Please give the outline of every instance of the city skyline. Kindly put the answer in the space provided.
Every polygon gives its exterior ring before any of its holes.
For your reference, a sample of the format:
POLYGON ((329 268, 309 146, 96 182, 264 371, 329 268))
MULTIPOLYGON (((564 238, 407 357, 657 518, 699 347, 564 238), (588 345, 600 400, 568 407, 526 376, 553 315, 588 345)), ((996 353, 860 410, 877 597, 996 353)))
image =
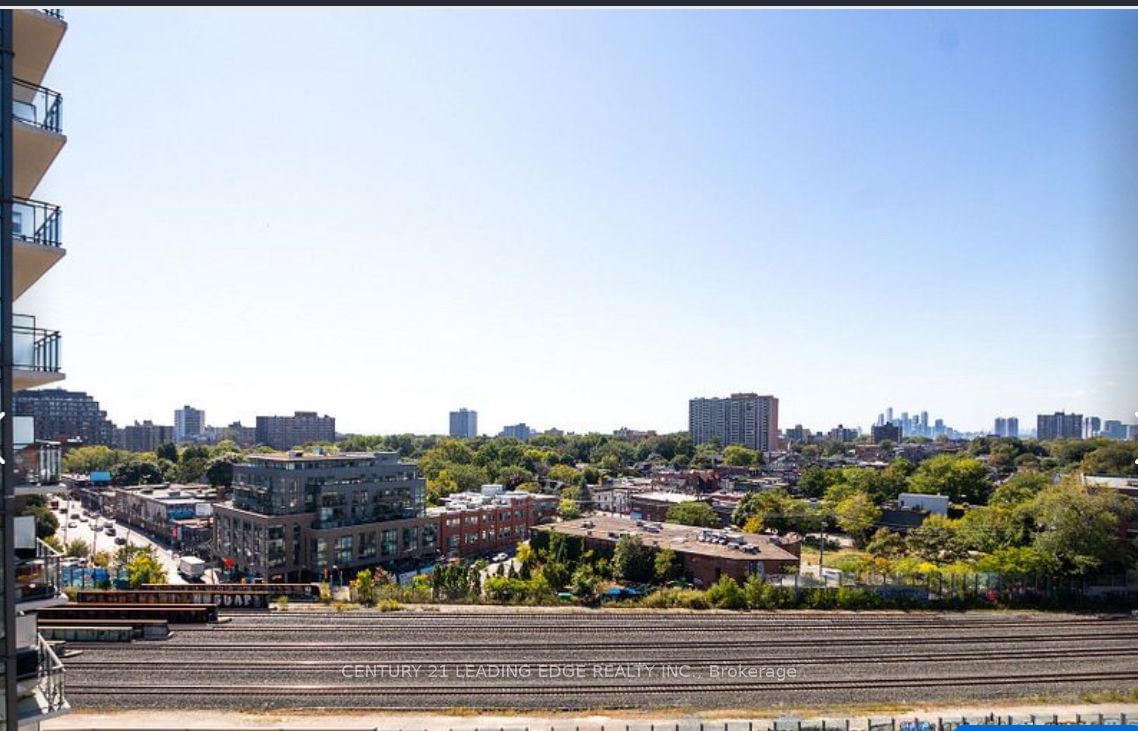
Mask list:
POLYGON ((1016 415, 1024 425, 1058 409, 1130 422, 1138 397, 1130 273, 1138 269, 1129 214, 1136 154, 1124 136, 1137 104, 1126 75, 1138 22, 1127 13, 766 12, 416 11, 264 14, 229 10, 173 17, 161 9, 118 14, 79 9, 45 84, 66 90, 69 145, 37 197, 63 202, 68 264, 20 304, 62 332, 67 387, 95 394, 116 423, 169 423, 173 408, 188 403, 204 408, 216 425, 309 408, 335 415, 342 431, 445 433, 444 414, 462 402, 478 409, 484 434, 520 420, 540 428, 609 431, 619 426, 683 431, 688 398, 750 389, 780 395, 782 424, 868 426, 883 402, 916 403, 964 431, 986 431, 996 415, 1016 415), (347 120, 296 106, 296 88, 322 88, 329 99, 351 100, 347 120), (311 64, 280 65, 296 47, 313 48, 311 64), (130 312, 129 324, 110 328, 111 318, 130 312))

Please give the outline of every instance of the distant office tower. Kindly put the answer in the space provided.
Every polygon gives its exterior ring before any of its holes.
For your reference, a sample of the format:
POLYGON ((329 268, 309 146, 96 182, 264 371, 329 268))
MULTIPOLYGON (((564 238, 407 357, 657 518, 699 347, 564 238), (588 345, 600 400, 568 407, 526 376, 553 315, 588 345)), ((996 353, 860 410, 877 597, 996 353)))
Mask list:
POLYGON ((902 433, 900 428, 892 424, 875 425, 871 429, 871 433, 872 441, 877 444, 887 440, 895 442, 900 442, 902 438, 902 433))
POLYGON ((770 395, 761 396, 753 393, 736 393, 727 398, 697 398, 689 400, 689 433, 693 442, 698 445, 716 439, 721 446, 740 445, 767 453, 778 448, 778 399, 770 395))
POLYGON ((919 424, 920 428, 919 432, 921 436, 928 436, 929 430, 929 419, 927 410, 920 413, 920 420, 919 424))
POLYGON ((523 441, 527 441, 536 432, 523 422, 518 424, 505 426, 498 436, 505 438, 514 438, 523 441))
POLYGON ((885 417, 884 413, 879 413, 879 414, 875 423, 878 426, 884 425, 885 421, 885 417))
POLYGON ((1019 437, 1018 417, 997 417, 995 420, 993 435, 1001 437, 1019 437))
POLYGON ((1037 438, 1041 440, 1062 439, 1077 439, 1082 438, 1083 422, 1083 415, 1073 413, 1057 412, 1051 415, 1043 414, 1037 415, 1037 438))
POLYGON ((38 438, 61 441, 78 438, 85 444, 111 446, 115 440, 115 427, 95 399, 84 392, 54 388, 18 392, 13 395, 14 415, 34 417, 35 431, 38 438))
POLYGON ((797 424, 794 428, 786 430, 786 436, 789 441, 793 443, 801 443, 809 441, 809 440, 812 435, 810 430, 805 428, 801 424, 797 424))
POLYGON ((845 442, 851 442, 857 439, 859 433, 857 429, 844 427, 841 423, 838 426, 830 430, 827 434, 827 439, 834 441, 845 442))
POLYGON ((473 410, 469 410, 465 408, 460 408, 459 410, 450 412, 449 417, 449 436, 456 438, 468 438, 478 436, 477 421, 477 412, 473 410))
POLYGON ((125 426, 121 431, 121 438, 118 444, 120 448, 134 452, 144 452, 155 451, 160 444, 174 442, 174 427, 154 424, 148 420, 141 423, 136 421, 133 425, 125 426))
POLYGON ((946 430, 945 425, 943 419, 935 419, 933 430, 933 434, 937 436, 945 434, 946 430))
POLYGON ((1102 429, 1102 423, 1099 417, 1092 416, 1084 418, 1083 431, 1083 437, 1088 439, 1098 435, 1102 429))
POLYGON ((175 411, 174 427, 175 431, 175 441, 179 443, 187 441, 195 441, 203 435, 205 427, 205 412, 185 404, 183 408, 175 411))
POLYGON ((893 408, 889 406, 886 410, 885 419, 886 423, 893 423, 893 408))
POLYGON ((1127 426, 1120 421, 1116 420, 1107 420, 1103 423, 1102 434, 1108 438, 1116 440, 1123 440, 1127 439, 1127 426))
POLYGON ((334 442, 336 438, 334 417, 318 416, 316 412, 306 412, 296 411, 293 416, 257 416, 255 432, 256 442, 276 449, 285 450, 311 443, 324 442, 334 442))

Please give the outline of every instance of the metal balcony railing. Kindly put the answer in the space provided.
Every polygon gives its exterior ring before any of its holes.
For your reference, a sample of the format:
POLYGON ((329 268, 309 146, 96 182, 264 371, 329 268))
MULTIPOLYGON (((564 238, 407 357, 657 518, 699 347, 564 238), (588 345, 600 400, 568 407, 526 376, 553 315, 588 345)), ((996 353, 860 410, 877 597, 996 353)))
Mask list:
POLYGON ((33 126, 56 133, 62 133, 62 97, 58 92, 14 78, 13 83, 13 114, 14 118, 33 126))
POLYGON ((43 8, 42 12, 51 17, 62 20, 63 18, 63 13, 62 9, 58 8, 43 8))
POLYGON ((36 442, 14 450, 14 484, 18 486, 25 485, 37 486, 44 485, 56 485, 60 483, 62 449, 58 443, 48 442, 36 442))
POLYGON ((60 594, 61 555, 41 540, 36 539, 35 557, 17 560, 15 573, 16 603, 39 601, 53 599, 60 594))
POLYGON ((19 240, 44 246, 61 247, 61 208, 53 204, 33 200, 16 198, 13 202, 13 237, 19 240))
POLYGON ((37 327, 33 316, 23 315, 14 315, 12 332, 13 342, 13 366, 18 369, 42 372, 58 372, 60 368, 61 335, 58 331, 46 330, 37 327))
POLYGON ((36 677, 36 682, 33 690, 18 700, 18 715, 20 719, 32 719, 64 709, 66 705, 64 689, 64 666, 49 645, 42 636, 38 636, 34 657, 37 661, 35 674, 21 674, 20 681, 36 677))

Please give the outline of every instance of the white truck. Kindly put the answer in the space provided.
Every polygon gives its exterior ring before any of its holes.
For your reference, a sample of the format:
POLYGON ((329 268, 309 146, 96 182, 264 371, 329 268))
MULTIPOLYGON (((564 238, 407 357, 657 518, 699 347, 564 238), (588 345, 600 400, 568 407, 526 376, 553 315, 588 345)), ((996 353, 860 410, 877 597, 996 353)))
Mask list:
POLYGON ((203 577, 206 566, 206 562, 198 557, 192 556, 183 556, 180 560, 178 568, 178 573, 188 581, 200 581, 203 577))

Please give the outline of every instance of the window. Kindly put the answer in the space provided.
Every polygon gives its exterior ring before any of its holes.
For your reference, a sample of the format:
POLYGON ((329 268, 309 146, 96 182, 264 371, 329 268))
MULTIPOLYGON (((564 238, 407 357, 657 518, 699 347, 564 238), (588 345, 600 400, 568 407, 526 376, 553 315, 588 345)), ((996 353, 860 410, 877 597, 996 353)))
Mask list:
POLYGON ((381 545, 381 556, 392 556, 396 554, 398 549, 397 537, 397 531, 394 529, 388 529, 383 531, 381 545))

